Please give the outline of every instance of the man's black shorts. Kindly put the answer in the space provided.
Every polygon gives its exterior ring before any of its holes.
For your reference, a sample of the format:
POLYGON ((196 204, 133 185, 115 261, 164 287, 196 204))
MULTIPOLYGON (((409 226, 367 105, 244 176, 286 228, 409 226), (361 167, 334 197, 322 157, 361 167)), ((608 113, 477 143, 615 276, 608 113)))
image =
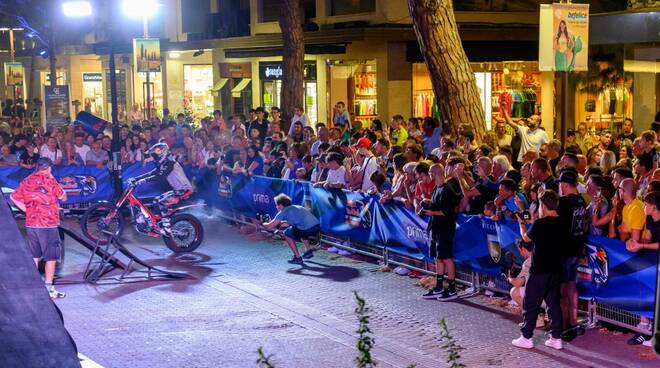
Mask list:
POLYGON ((454 232, 450 231, 437 231, 431 230, 430 237, 429 254, 431 258, 438 259, 449 259, 453 258, 453 250, 454 232))
POLYGON ((320 231, 320 226, 317 225, 307 230, 302 230, 294 226, 290 226, 284 230, 284 235, 294 239, 296 241, 301 241, 301 239, 306 238, 318 236, 318 234, 320 231))
POLYGON ((45 261, 56 261, 60 259, 61 253, 61 240, 59 234, 58 228, 37 228, 27 227, 27 246, 31 253, 33 258, 41 258, 45 261))

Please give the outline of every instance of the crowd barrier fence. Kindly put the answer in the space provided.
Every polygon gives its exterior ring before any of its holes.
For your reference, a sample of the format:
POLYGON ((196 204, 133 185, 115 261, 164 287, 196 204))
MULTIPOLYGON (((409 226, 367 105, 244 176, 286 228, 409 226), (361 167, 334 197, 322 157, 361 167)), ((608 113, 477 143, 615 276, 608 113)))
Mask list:
MULTIPOLYGON (((380 203, 379 197, 343 190, 328 190, 314 187, 308 182, 291 181, 258 176, 248 177, 242 175, 232 176, 217 175, 214 170, 185 167, 186 173, 192 180, 196 188, 195 198, 223 212, 225 218, 247 224, 254 224, 256 218, 272 218, 276 213, 274 196, 283 192, 292 198, 294 203, 309 208, 319 218, 321 225, 321 241, 327 244, 380 259, 385 263, 402 266, 429 274, 435 274, 434 265, 428 257, 427 221, 398 202, 380 203)), ((578 284, 581 298, 588 301, 586 311, 590 324, 603 321, 641 332, 650 333, 638 327, 641 316, 652 318, 658 257, 657 251, 627 252, 622 241, 601 237, 589 237, 587 244, 587 256, 579 268, 578 284)), ((460 215, 457 220, 455 243, 455 259, 458 271, 457 280, 475 291, 484 290, 507 293, 510 286, 501 275, 502 269, 522 260, 515 245, 518 234, 518 224, 508 221, 496 222, 477 216, 460 215)), ((86 166, 55 167, 53 173, 69 195, 69 204, 78 205, 111 199, 114 193, 109 170, 86 166)), ((32 171, 16 167, 0 167, 0 186, 13 189, 32 171)), ((161 182, 139 187, 136 194, 143 197, 154 197, 167 189, 161 182)), ((152 165, 133 164, 124 168, 122 175, 125 186, 126 179, 153 169, 152 165)))

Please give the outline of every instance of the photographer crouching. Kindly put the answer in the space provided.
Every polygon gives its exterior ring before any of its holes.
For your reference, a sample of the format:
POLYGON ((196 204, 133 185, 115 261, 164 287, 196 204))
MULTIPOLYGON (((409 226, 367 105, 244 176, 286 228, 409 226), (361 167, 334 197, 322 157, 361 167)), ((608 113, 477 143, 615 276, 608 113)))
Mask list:
POLYGON ((539 199, 540 205, 538 218, 528 232, 526 221, 520 221, 520 232, 524 242, 533 242, 532 261, 523 299, 523 323, 521 329, 522 336, 512 341, 513 346, 529 349, 534 348, 533 334, 540 308, 543 301, 546 303, 548 316, 551 320, 551 337, 545 342, 546 346, 556 349, 562 349, 562 314, 560 302, 560 284, 562 276, 562 258, 556 244, 565 244, 568 240, 568 226, 565 220, 559 217, 557 213, 559 198, 556 192, 549 190, 543 193, 539 199))
POLYGON ((312 212, 304 207, 292 204, 291 198, 284 194, 279 194, 274 198, 278 212, 272 221, 262 224, 265 229, 269 230, 277 228, 284 228, 283 235, 285 241, 293 253, 293 258, 287 262, 294 264, 304 264, 303 259, 309 259, 313 257, 313 252, 318 248, 311 248, 309 237, 319 236, 320 228, 319 221, 312 212), (297 248, 296 241, 302 241, 304 252, 302 257, 297 248))

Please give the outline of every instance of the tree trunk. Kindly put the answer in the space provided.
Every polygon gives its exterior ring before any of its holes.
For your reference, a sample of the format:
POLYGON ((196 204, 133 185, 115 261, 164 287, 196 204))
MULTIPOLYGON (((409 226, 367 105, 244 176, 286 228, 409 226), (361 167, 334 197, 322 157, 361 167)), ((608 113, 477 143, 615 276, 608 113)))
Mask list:
POLYGON ((283 69, 281 95, 281 107, 283 124, 282 129, 286 132, 294 114, 294 108, 303 106, 304 90, 304 38, 302 26, 302 17, 301 13, 300 0, 283 0, 280 13, 279 24, 282 31, 283 41, 283 69))
POLYGON ((429 71, 434 91, 443 119, 448 122, 452 133, 455 137, 459 130, 459 125, 464 123, 472 126, 476 137, 480 141, 485 132, 485 117, 477 87, 475 77, 467 58, 460 39, 451 0, 408 0, 409 9, 421 51, 424 56, 426 65, 429 71))

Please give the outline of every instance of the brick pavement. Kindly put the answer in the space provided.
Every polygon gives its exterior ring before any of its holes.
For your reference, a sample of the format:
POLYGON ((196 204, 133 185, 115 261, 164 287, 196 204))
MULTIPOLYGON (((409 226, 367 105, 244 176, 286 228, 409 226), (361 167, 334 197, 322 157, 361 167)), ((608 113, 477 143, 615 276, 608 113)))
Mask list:
MULTIPOLYGON (((105 367, 255 367, 256 348, 262 346, 273 356, 277 367, 353 367, 356 322, 352 290, 357 290, 367 300, 376 340, 375 356, 381 367, 404 367, 411 362, 420 367, 443 367, 447 354, 440 348, 438 320, 445 317, 457 340, 464 347, 463 362, 469 367, 592 367, 658 367, 660 362, 646 347, 626 347, 625 340, 630 336, 610 336, 593 329, 560 352, 543 347, 543 334, 537 330, 535 341, 540 348, 526 352, 510 345, 510 340, 517 337, 518 318, 493 306, 480 297, 445 303, 420 300, 422 290, 413 286, 410 278, 376 272, 376 265, 340 257, 321 251, 303 268, 285 263, 291 254, 281 242, 249 241, 233 227, 207 223, 205 227, 207 239, 196 254, 175 257, 160 241, 128 233, 125 238, 131 249, 154 264, 196 275, 196 280, 137 283, 133 284, 96 286, 84 284, 61 286, 69 295, 58 302, 65 315, 66 324, 83 354, 105 367)), ((81 272, 89 253, 68 241, 65 268, 61 271, 69 280, 81 272)))

